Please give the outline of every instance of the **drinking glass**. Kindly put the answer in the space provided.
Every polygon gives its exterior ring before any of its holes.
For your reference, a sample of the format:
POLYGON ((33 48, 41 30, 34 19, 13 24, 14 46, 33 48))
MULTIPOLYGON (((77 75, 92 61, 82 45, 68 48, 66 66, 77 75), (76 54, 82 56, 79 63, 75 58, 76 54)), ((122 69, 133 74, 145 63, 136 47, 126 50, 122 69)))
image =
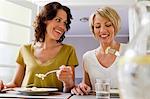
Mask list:
POLYGON ((110 80, 108 79, 101 79, 97 78, 95 81, 97 82, 95 82, 95 86, 96 98, 99 99, 110 99, 110 80))

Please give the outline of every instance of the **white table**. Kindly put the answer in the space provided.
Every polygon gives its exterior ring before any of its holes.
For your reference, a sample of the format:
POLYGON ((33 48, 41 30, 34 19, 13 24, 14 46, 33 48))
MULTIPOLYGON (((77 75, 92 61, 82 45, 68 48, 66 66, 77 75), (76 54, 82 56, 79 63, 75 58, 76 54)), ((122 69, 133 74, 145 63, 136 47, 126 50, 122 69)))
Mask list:
POLYGON ((34 98, 37 99, 42 98, 46 99, 44 98, 53 99, 67 99, 72 95, 70 93, 56 92, 51 92, 49 95, 45 96, 38 96, 40 95, 36 96, 23 95, 17 92, 13 91, 8 91, 5 93, 0 93, 0 99, 2 98, 6 98, 4 99, 9 98, 34 98))
MULTIPOLYGON (((71 99, 96 99, 96 96, 94 95, 86 95, 82 96, 74 95, 69 98, 71 99)), ((119 98, 109 98, 112 99, 121 99, 119 98)))
MULTIPOLYGON (((71 95, 70 93, 56 92, 52 92, 48 94, 50 95, 45 95, 41 96, 43 95, 39 96, 40 95, 36 96, 25 95, 18 93, 20 92, 12 91, 8 91, 5 93, 0 93, 0 99, 2 98, 6 98, 4 99, 9 98, 9 99, 12 98, 28 98, 32 99, 30 98, 34 99, 32 98, 37 99, 41 98, 42 99, 42 98, 47 99, 45 98, 50 99, 96 99, 95 93, 91 93, 88 95, 81 96, 80 94, 80 96, 76 95, 71 95)), ((121 99, 119 98, 109 98, 112 99, 121 99)))
MULTIPOLYGON (((96 99, 96 96, 94 92, 90 93, 88 94, 90 95, 82 95, 84 96, 78 95, 73 95, 69 98, 72 99, 96 99)), ((112 97, 109 99, 120 99, 119 96, 117 97, 112 97)))

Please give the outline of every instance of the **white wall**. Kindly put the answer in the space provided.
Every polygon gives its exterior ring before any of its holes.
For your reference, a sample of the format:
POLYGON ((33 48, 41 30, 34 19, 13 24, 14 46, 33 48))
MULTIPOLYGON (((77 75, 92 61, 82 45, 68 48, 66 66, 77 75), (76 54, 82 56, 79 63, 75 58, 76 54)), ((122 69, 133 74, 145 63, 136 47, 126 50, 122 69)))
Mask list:
POLYGON ((21 45, 30 42, 32 37, 32 33, 31 35, 32 30, 31 26, 32 20, 35 14, 36 8, 31 2, 28 2, 24 0, 23 2, 20 0, 0 0, 0 38, 0 80, 2 80, 5 82, 9 82, 12 78, 14 74, 14 72, 16 68, 16 57, 18 53, 20 46, 21 45))

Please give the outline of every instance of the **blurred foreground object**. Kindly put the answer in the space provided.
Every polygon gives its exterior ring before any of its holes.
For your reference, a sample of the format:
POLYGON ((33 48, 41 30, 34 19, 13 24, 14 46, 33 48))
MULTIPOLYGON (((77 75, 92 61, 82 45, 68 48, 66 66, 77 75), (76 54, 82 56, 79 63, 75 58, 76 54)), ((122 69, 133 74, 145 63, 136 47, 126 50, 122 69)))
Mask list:
POLYGON ((118 71, 120 87, 121 95, 123 99, 150 99, 150 93, 149 95, 150 89, 150 1, 141 1, 137 3, 135 7, 134 7, 137 14, 138 15, 137 18, 139 22, 139 26, 136 31, 136 33, 129 44, 125 52, 123 57, 120 60, 118 64, 119 64, 119 73, 118 71))

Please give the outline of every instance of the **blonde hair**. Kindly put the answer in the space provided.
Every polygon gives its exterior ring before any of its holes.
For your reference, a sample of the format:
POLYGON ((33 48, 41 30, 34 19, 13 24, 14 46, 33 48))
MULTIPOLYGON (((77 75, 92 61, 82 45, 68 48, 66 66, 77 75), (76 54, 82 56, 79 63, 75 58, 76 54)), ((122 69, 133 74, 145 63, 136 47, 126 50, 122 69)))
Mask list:
POLYGON ((120 17, 116 11, 112 8, 108 7, 104 7, 102 8, 97 9, 93 14, 92 13, 89 19, 89 25, 91 30, 94 35, 95 35, 94 30, 94 19, 96 15, 96 14, 100 15, 100 16, 108 19, 108 21, 109 19, 112 24, 114 28, 115 36, 117 34, 120 29, 120 26, 121 22, 120 17))

